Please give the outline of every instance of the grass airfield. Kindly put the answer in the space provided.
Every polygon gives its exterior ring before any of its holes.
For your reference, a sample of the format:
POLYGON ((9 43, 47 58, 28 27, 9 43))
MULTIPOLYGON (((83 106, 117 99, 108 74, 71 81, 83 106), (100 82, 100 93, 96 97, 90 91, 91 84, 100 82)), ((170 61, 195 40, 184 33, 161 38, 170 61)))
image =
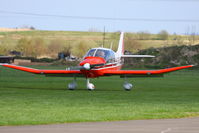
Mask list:
MULTIPOLYGON (((0 125, 27 125, 59 123, 76 122, 101 121, 133 120, 138 119, 151 119, 174 118, 190 117, 199 116, 199 70, 193 70, 191 69, 179 71, 167 74, 164 78, 132 78, 128 80, 136 86, 132 91, 124 91, 122 87, 123 80, 118 77, 107 77, 95 79, 91 79, 91 82, 95 84, 97 90, 91 91, 86 90, 86 80, 82 78, 78 78, 78 89, 74 91, 70 91, 65 88, 67 84, 72 81, 72 78, 47 77, 40 75, 36 75, 7 68, 0 66, 0 125)), ((35 68, 64 69, 64 67, 45 67, 31 66, 35 68)))

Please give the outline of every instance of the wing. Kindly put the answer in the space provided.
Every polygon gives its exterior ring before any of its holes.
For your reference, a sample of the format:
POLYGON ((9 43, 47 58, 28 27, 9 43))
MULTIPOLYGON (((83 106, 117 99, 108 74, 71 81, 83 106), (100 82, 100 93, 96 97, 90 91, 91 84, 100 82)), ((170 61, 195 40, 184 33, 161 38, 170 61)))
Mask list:
POLYGON ((146 57, 144 58, 150 57, 148 58, 156 57, 152 55, 123 55, 120 57, 127 58, 141 58, 146 57))
POLYGON ((83 76, 83 75, 80 70, 45 70, 37 69, 26 67, 19 66, 15 65, 7 64, 0 64, 1 65, 5 67, 6 67, 19 70, 27 72, 36 74, 40 74, 48 76, 52 76, 63 77, 71 77, 75 75, 78 76, 83 76))
POLYGON ((116 75, 120 75, 122 77, 158 77, 163 76, 164 73, 166 73, 179 70, 191 67, 193 67, 193 65, 189 65, 187 66, 183 66, 170 68, 155 70, 108 70, 104 72, 104 75, 107 76, 116 75))

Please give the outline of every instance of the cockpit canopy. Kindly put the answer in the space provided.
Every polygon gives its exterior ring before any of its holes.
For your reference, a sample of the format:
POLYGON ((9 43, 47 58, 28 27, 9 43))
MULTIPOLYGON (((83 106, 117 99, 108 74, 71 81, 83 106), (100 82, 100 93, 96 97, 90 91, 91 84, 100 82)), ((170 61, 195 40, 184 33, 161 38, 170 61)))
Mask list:
POLYGON ((85 56, 86 57, 90 56, 91 57, 101 57, 105 59, 107 63, 108 62, 113 62, 115 59, 115 52, 109 49, 101 48, 93 48, 92 50, 91 48, 85 56))

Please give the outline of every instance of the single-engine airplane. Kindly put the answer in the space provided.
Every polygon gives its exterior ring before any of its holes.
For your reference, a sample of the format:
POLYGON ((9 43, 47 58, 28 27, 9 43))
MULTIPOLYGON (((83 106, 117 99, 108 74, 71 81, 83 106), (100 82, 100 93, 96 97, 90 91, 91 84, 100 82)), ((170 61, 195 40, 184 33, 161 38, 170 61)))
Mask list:
MULTIPOLYGON (((37 69, 26 67, 9 64, 0 64, 2 66, 11 68, 23 71, 47 76, 64 77, 74 77, 74 81, 68 84, 68 89, 73 90, 77 88, 76 76, 77 77, 85 77, 87 80, 87 85, 86 85, 88 90, 94 90, 95 86, 91 83, 89 81, 90 78, 93 78, 105 76, 119 75, 121 78, 132 77, 156 77, 163 76, 164 73, 166 73, 182 69, 188 68, 194 66, 192 65, 183 66, 170 68, 155 70, 120 70, 122 66, 123 62, 123 58, 130 57, 155 57, 151 55, 124 55, 124 44, 123 42, 124 34, 125 33, 121 32, 120 38, 117 51, 115 53, 113 50, 99 47, 100 48, 93 48, 89 50, 80 63, 76 68, 68 68, 65 70, 45 70, 37 69)), ((133 85, 125 80, 123 86, 125 90, 130 90, 134 86, 133 85)))

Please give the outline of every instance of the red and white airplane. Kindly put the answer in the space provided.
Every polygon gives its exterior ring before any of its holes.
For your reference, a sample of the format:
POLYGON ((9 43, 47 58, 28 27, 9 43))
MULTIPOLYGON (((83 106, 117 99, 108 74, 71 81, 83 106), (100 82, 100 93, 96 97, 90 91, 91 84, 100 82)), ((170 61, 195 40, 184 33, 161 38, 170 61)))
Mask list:
MULTIPOLYGON (((120 36, 117 52, 114 52, 113 50, 105 48, 93 48, 89 50, 80 63, 78 67, 76 67, 76 69, 67 68, 66 70, 43 70, 26 67, 19 66, 10 64, 0 64, 2 66, 11 68, 23 71, 47 76, 68 77, 74 77, 74 81, 73 82, 68 84, 68 89, 73 90, 77 88, 76 77, 85 77, 87 80, 87 89, 90 90, 94 90, 95 86, 91 83, 89 81, 90 78, 93 78, 105 76, 119 75, 121 77, 126 79, 126 77, 135 77, 139 76, 144 77, 163 76, 164 73, 166 73, 182 69, 188 68, 194 66, 192 65, 183 66, 170 68, 155 70, 120 70, 122 66, 123 62, 123 58, 128 57, 153 57, 155 56, 147 55, 124 55, 124 46, 123 41, 124 35, 123 31, 120 36)), ((128 83, 125 79, 124 85, 123 86, 125 90, 129 90, 134 86, 130 83, 128 83)))

